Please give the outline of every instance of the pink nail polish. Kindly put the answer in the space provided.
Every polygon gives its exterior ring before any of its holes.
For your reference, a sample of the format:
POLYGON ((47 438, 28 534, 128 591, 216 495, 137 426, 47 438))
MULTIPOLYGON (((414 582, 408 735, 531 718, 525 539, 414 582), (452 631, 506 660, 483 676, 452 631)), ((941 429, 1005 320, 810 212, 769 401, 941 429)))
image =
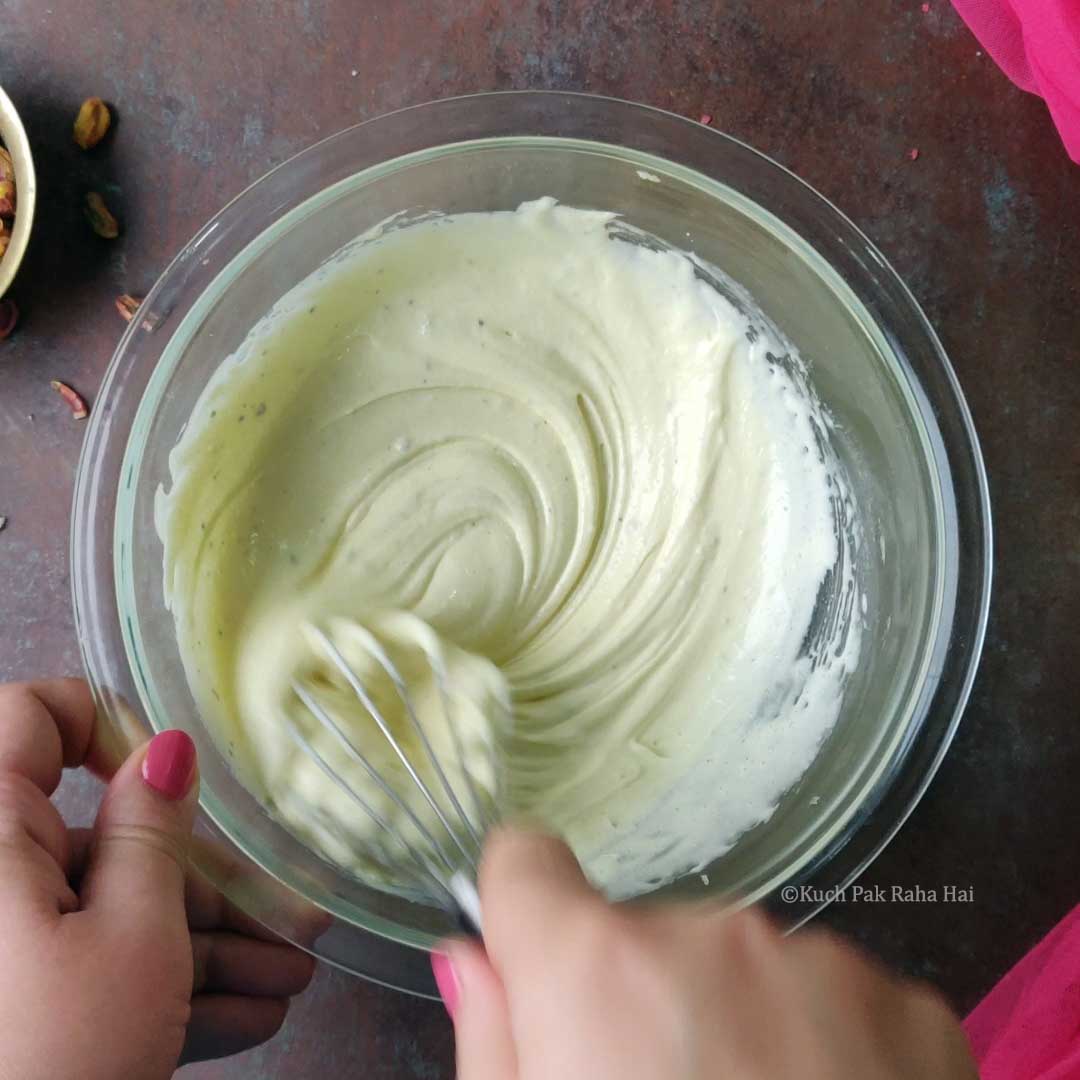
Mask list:
POLYGON ((180 800, 190 788, 195 771, 196 751, 193 741, 186 732, 179 730, 169 730, 158 734, 150 741, 142 765, 142 775, 145 782, 169 800, 180 800))
POLYGON ((460 986, 457 975, 450 957, 444 953, 434 952, 431 955, 431 963, 434 976, 444 1004, 449 1015, 453 1020, 460 998, 460 986))

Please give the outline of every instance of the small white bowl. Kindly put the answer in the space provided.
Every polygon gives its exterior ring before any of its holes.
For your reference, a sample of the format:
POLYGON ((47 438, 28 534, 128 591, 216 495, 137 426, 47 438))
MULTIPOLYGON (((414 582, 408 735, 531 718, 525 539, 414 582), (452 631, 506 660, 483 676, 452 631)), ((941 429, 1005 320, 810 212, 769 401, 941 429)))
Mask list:
POLYGON ((16 210, 11 240, 5 254, 0 257, 0 298, 4 295, 16 274, 28 245, 36 205, 37 183, 29 141, 19 115, 7 94, 0 87, 0 137, 11 156, 14 166, 16 189, 16 210))

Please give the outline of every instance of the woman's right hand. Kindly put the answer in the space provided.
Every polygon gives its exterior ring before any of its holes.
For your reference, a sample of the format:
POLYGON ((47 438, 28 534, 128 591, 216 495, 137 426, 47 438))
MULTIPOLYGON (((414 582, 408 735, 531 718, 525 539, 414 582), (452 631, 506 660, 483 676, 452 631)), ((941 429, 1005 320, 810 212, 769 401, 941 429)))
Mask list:
POLYGON ((436 976, 455 1025, 459 1080, 678 1080, 801 1078, 807 1080, 978 1080, 962 1029, 936 991, 895 977, 834 936, 815 929, 786 937, 758 910, 731 912, 716 906, 642 908, 610 905, 588 884, 567 846, 538 834, 503 829, 489 839, 480 876, 486 950, 472 942, 450 941, 434 960, 436 976))

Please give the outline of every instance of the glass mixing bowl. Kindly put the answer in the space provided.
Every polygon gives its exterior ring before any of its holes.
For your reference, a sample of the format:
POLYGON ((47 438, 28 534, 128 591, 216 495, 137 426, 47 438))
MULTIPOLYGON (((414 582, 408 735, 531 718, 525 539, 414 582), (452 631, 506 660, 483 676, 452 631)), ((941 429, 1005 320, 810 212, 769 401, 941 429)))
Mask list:
POLYGON ((163 727, 182 726, 198 743, 202 782, 199 833, 219 843, 196 853, 202 867, 232 899, 272 928, 352 972, 408 991, 433 993, 426 951, 450 926, 444 913, 366 887, 320 859, 265 813, 233 776, 193 705, 162 594, 162 551, 153 520, 154 492, 168 477, 168 455, 209 376, 272 305, 348 240, 396 212, 511 209, 546 194, 572 206, 604 209, 717 266, 743 285, 808 360, 814 386, 836 422, 831 441, 848 474, 863 521, 858 573, 866 598, 863 650, 837 725, 801 782, 785 796, 774 814, 710 867, 665 889, 676 895, 716 894, 772 903, 793 926, 819 910, 829 892, 850 882, 892 837, 926 787, 954 733, 967 698, 983 639, 990 589, 991 543, 987 486, 972 421, 945 353, 914 299, 880 253, 843 215, 796 177, 749 147, 704 126, 648 107, 583 95, 525 91, 445 100, 395 113, 337 134, 283 164, 238 197, 200 231, 160 278, 117 348, 91 420, 77 477, 72 542, 75 611, 85 666, 117 754, 163 727))

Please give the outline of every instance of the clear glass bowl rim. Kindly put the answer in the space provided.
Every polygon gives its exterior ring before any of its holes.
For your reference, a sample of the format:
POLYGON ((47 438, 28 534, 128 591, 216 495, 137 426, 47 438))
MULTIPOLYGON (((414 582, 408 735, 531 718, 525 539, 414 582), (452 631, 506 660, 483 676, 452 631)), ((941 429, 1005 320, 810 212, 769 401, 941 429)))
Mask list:
MULTIPOLYGON (((634 116, 647 116, 653 125, 664 125, 671 145, 688 136, 717 140, 726 153, 739 155, 789 188, 788 197, 814 204, 815 212, 826 214, 837 240, 886 283, 932 349, 938 363, 933 373, 911 370, 903 353, 897 357, 921 400, 926 377, 933 374, 938 394, 923 408, 939 435, 934 444, 935 463, 956 495, 954 504, 961 519, 947 522, 960 553, 957 580, 944 583, 958 599, 950 627, 961 643, 936 641, 925 719, 895 772, 881 783, 881 790, 802 879, 812 899, 782 905, 786 922, 797 926, 821 910, 831 896, 855 879, 887 844, 920 800, 953 738, 972 685, 988 618, 992 557, 989 495, 982 459, 971 416, 943 347, 908 289, 878 250, 837 208, 792 173, 739 140, 665 111, 612 98, 547 91, 512 91, 444 99, 386 114, 328 137, 268 172, 220 211, 173 260, 147 298, 144 309, 151 312, 196 255, 205 255, 256 189, 282 179, 336 140, 361 137, 375 125, 386 126, 422 112, 433 137, 426 150, 493 137, 512 137, 509 132, 474 131, 467 139, 445 137, 437 114, 448 109, 500 109, 511 127, 515 116, 527 124, 530 110, 566 105, 565 132, 550 137, 582 138, 617 148, 625 144, 575 130, 574 108, 612 113, 617 131, 625 136, 634 116)), ((107 691, 106 669, 116 665, 115 626, 109 627, 110 596, 115 609, 115 582, 101 582, 98 536, 105 537, 95 511, 104 486, 116 486, 117 477, 102 476, 102 458, 107 443, 124 440, 139 402, 127 403, 131 415, 120 416, 110 393, 140 362, 137 319, 127 330, 108 369, 90 425, 77 472, 72 527, 72 583, 77 630, 84 663, 102 715, 115 719, 115 702, 107 691), (105 640, 114 631, 113 652, 105 640)), ((411 947, 382 937, 350 923, 344 930, 357 938, 345 949, 313 950, 324 958, 376 981, 428 995, 433 990, 427 977, 399 979, 393 964, 393 950, 411 947), (376 963, 363 963, 368 953, 380 953, 376 963)), ((306 191, 281 212, 307 201, 315 193, 306 191)), ((400 154, 363 166, 363 170, 385 165, 400 154)), ((663 157, 687 167, 677 151, 663 157)), ((236 244, 230 258, 240 253, 249 241, 236 244)), ((122 648, 119 663, 128 663, 122 648)))

